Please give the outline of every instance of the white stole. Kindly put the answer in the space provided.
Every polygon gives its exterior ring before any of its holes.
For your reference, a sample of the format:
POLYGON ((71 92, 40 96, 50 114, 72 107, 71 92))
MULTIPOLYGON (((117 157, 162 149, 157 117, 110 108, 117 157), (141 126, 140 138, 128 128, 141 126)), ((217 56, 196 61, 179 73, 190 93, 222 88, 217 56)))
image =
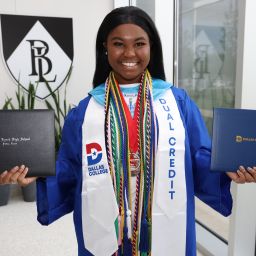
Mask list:
MULTIPOLYGON (((171 90, 167 90, 164 95, 154 102, 154 109, 158 119, 159 131, 158 148, 156 154, 156 162, 154 188, 152 214, 152 256, 167 255, 185 255, 186 241, 186 193, 185 170, 184 164, 185 160, 185 132, 177 105, 175 99, 171 90)), ((82 219, 84 243, 86 249, 96 256, 110 256, 118 250, 118 245, 116 232, 114 223, 118 215, 118 208, 107 161, 104 128, 104 122, 105 118, 104 107, 91 98, 86 111, 82 131, 82 166, 83 174, 82 197, 82 219)))
POLYGON ((154 109, 158 119, 159 134, 156 158, 154 189, 152 216, 152 256, 165 255, 176 255, 180 256, 185 255, 186 241, 186 216, 187 200, 185 176, 185 132, 176 101, 171 90, 167 90, 165 94, 156 101, 154 105, 154 109))

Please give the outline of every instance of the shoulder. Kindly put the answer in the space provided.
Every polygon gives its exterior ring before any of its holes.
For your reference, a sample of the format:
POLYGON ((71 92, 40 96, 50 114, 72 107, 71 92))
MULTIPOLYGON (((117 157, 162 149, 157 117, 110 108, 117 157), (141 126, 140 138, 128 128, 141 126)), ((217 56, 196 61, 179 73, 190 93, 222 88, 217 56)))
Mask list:
POLYGON ((184 89, 175 87, 176 86, 172 86, 171 89, 173 93, 175 98, 176 98, 176 100, 180 101, 184 101, 182 102, 189 100, 190 100, 190 99, 187 93, 184 89))
POLYGON ((105 95, 105 85, 104 83, 99 85, 98 86, 89 92, 89 96, 90 94, 99 104, 104 105, 105 95))
POLYGON ((88 95, 88 96, 79 102, 78 106, 75 107, 70 110, 65 120, 65 123, 76 122, 83 122, 86 109, 90 100, 91 96, 92 95, 88 95))

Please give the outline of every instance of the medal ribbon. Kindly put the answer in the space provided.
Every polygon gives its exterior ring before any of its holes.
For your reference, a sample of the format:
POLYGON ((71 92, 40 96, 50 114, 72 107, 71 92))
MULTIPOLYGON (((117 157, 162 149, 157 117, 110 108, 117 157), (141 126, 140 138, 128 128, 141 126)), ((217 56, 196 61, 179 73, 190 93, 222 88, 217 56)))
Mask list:
POLYGON ((131 256, 138 255, 139 251, 144 255, 149 255, 151 246, 151 226, 152 204, 154 169, 154 158, 156 146, 155 137, 155 117, 153 109, 152 92, 152 79, 147 69, 142 77, 142 81, 140 85, 136 105, 135 115, 133 121, 126 104, 113 72, 111 72, 106 82, 105 105, 105 125, 106 145, 108 162, 119 209, 119 217, 115 224, 116 224, 117 237, 119 242, 119 248, 118 255, 131 256), (140 173, 137 177, 136 184, 136 192, 134 216, 133 233, 131 222, 131 204, 130 187, 131 179, 130 156, 130 142, 134 142, 130 133, 131 129, 136 121, 137 146, 133 147, 132 150, 137 148, 140 156, 140 173))

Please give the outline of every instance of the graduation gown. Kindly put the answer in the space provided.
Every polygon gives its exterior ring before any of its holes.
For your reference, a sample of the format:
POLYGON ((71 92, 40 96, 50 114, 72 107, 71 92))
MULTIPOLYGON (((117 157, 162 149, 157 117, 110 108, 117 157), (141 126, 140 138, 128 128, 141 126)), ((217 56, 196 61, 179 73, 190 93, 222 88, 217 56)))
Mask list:
MULTIPOLYGON (((195 214, 195 207, 194 196, 196 196, 205 203, 226 217, 231 213, 232 205, 232 198, 230 192, 230 185, 231 181, 225 173, 211 173, 209 170, 210 165, 211 143, 205 124, 198 108, 183 89, 177 88, 164 81, 157 79, 153 79, 153 94, 154 100, 161 96, 167 90, 172 90, 174 96, 176 101, 185 130, 185 177, 187 198, 186 235, 185 256, 191 256, 196 255, 195 214)), ((82 171, 82 127, 86 110, 89 102, 93 96, 100 104, 104 104, 104 85, 100 85, 90 93, 85 99, 80 102, 78 106, 70 111, 65 121, 63 129, 61 146, 58 155, 58 159, 56 163, 56 177, 49 177, 45 179, 38 178, 37 183, 37 199, 38 221, 43 225, 48 225, 64 215, 73 211, 74 218, 74 222, 78 245, 78 256, 87 256, 92 255, 89 251, 85 249, 85 244, 82 226, 81 195, 83 178, 82 171)))

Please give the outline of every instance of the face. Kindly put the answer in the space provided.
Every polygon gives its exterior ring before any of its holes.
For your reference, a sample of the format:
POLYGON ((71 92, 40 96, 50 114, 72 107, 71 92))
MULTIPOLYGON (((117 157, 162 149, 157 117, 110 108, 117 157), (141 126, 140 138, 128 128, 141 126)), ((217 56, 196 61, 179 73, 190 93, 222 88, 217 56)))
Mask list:
POLYGON ((139 83, 141 78, 142 74, 148 65, 150 60, 150 43, 148 35, 142 28, 136 25, 132 24, 122 24, 113 29, 108 36, 107 41, 105 45, 107 51, 109 63, 115 73, 115 77, 120 84, 139 83))

